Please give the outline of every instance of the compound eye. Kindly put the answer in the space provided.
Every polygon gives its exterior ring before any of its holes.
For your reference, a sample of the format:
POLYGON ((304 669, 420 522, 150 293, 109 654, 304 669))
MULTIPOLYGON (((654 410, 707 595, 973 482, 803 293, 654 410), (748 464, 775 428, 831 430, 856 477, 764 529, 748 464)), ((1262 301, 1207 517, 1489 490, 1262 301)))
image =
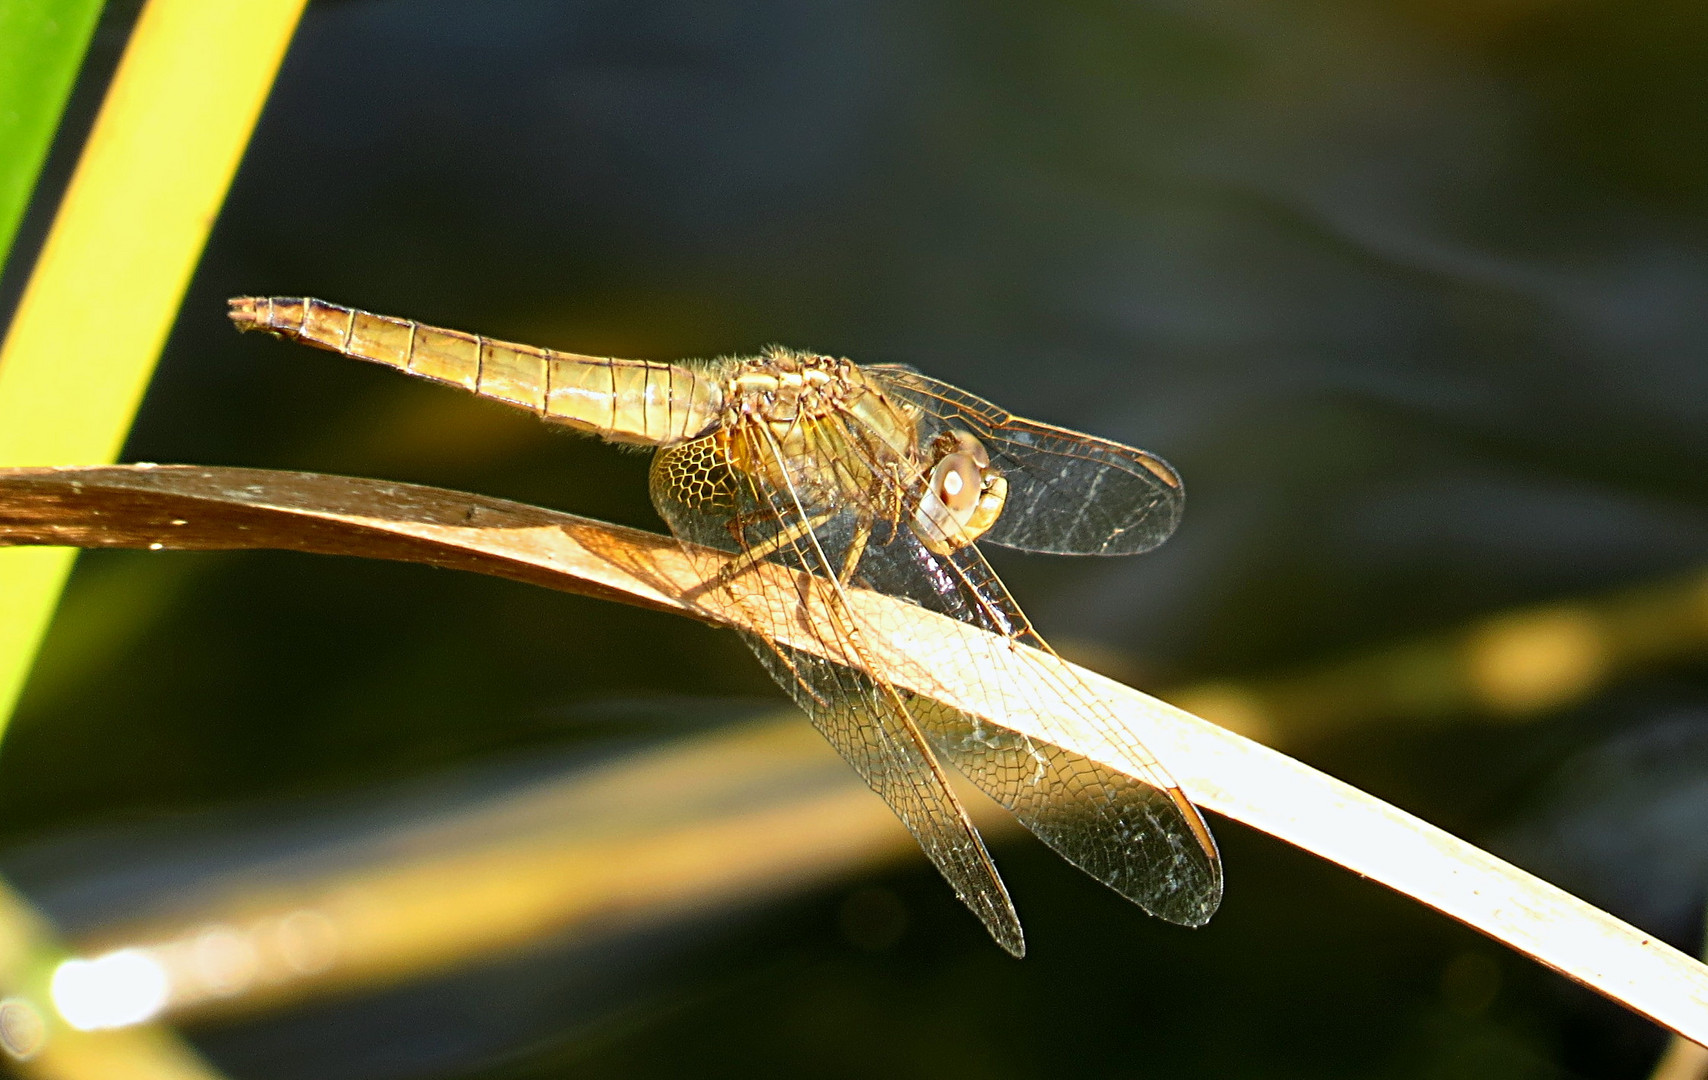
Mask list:
POLYGON ((947 455, 939 461, 933 472, 932 487, 941 503, 958 517, 970 511, 976 504, 983 488, 982 470, 970 454, 958 452, 947 455))
POLYGON ((992 464, 988 452, 982 443, 970 433, 962 430, 956 430, 949 433, 949 437, 953 439, 953 448, 952 453, 967 456, 981 472, 992 464))
POLYGON ((995 523, 1005 504, 1007 485, 1000 472, 991 466, 988 454, 977 439, 965 432, 950 432, 938 437, 937 448, 942 454, 933 466, 912 522, 914 531, 932 552, 947 554, 973 543, 995 523))

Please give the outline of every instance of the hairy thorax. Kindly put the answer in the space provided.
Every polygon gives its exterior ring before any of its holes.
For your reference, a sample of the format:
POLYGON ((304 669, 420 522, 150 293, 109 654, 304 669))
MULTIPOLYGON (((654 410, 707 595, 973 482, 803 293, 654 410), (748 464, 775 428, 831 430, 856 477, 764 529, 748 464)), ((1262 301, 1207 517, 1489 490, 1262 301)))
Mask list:
MULTIPOLYGON (((784 490, 792 487, 803 501, 821 504, 843 499, 868 498, 877 491, 905 488, 918 471, 918 418, 887 396, 852 361, 775 348, 732 369, 724 384, 724 420, 716 434, 732 466, 784 490), (783 462, 814 462, 812 470, 785 468, 783 462)), ((901 508, 874 508, 893 514, 901 508)))

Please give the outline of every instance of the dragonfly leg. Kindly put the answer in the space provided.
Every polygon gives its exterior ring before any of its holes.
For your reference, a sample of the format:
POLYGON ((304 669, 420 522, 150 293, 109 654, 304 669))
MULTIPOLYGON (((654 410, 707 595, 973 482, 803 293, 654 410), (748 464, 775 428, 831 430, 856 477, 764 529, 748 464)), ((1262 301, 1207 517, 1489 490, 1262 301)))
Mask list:
POLYGON ((856 522, 855 533, 847 552, 842 569, 838 577, 839 582, 845 587, 850 584, 866 549, 872 534, 873 528, 870 518, 862 516, 856 522))
POLYGON ((738 511, 730 516, 724 523, 724 528, 734 542, 739 544, 743 542, 745 537, 745 531, 750 525, 760 522, 775 519, 775 513, 747 513, 738 511))

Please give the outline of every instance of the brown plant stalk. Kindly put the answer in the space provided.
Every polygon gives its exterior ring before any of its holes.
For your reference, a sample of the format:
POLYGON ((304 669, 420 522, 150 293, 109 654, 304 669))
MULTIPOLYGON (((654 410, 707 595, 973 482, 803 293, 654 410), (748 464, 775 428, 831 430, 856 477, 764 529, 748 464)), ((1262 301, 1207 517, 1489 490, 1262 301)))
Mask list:
MULTIPOLYGON (((688 554, 671 538, 503 500, 376 480, 242 469, 141 466, 0 470, 0 544, 197 550, 268 548, 408 561, 482 573, 742 627, 808 650, 822 650, 817 638, 799 631, 800 611, 769 615, 766 605, 734 603, 702 586, 719 553, 688 554)), ((1698 1043, 1708 1042, 1708 967, 1551 885, 1376 798, 1285 756, 1114 681, 1076 669, 1160 759, 1194 802, 1342 865, 1460 921, 1698 1043)), ((961 670, 975 628, 880 594, 856 591, 851 597, 871 624, 893 629, 868 645, 877 663, 890 663, 908 688, 1034 736, 1072 723, 1072 716, 1053 716, 1045 726, 1031 710, 1050 707, 1048 687, 1037 688, 1038 706, 994 696, 988 688, 1006 682, 961 670)), ((1077 734, 1069 747, 1112 768, 1133 771, 1118 749, 1087 733, 1077 734)), ((1040 680, 1039 657, 1014 658, 1013 680, 1040 680)), ((756 572, 789 575, 793 571, 766 563, 756 572)))

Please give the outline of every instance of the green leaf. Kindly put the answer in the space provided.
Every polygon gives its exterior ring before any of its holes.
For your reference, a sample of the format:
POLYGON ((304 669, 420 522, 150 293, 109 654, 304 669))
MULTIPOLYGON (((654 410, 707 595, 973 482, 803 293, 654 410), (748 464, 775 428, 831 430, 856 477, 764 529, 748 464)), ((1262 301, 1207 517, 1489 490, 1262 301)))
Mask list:
POLYGON ((0 270, 4 270, 5 260, 43 164, 103 6, 101 0, 0 0, 0 270))

